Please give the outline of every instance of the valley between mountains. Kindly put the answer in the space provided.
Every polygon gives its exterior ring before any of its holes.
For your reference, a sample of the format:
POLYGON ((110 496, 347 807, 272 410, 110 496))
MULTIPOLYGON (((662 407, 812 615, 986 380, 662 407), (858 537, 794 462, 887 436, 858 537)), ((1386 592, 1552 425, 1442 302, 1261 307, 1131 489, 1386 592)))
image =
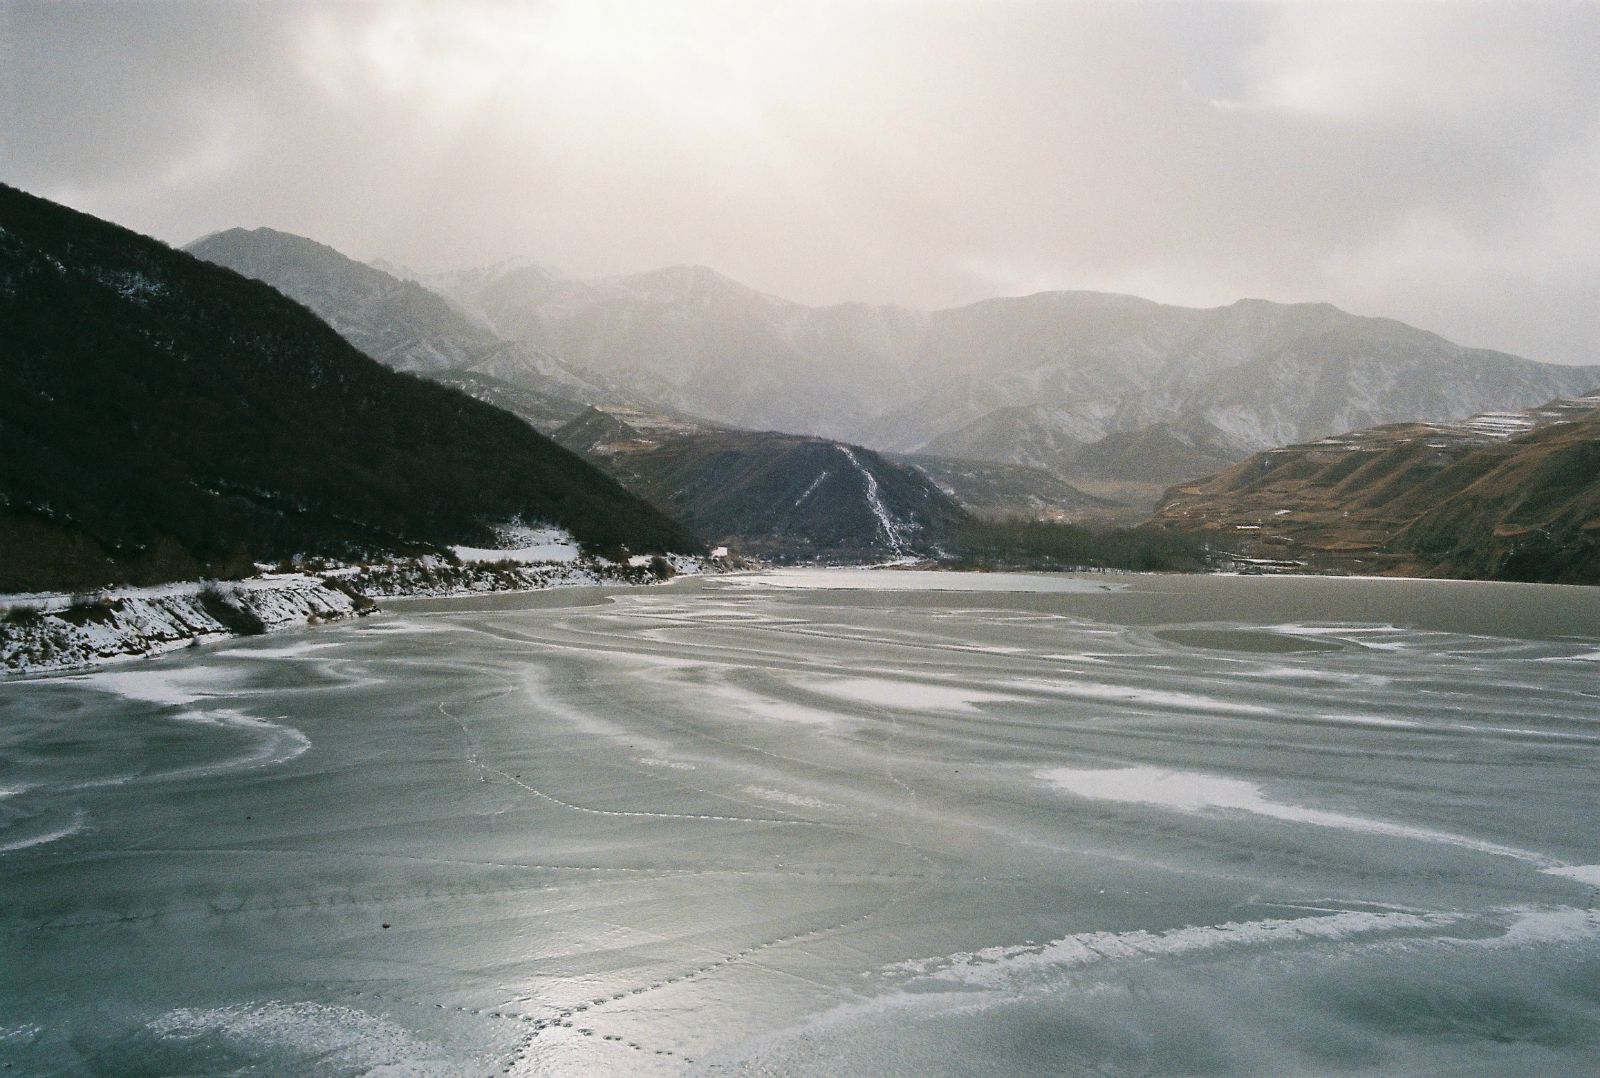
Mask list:
MULTIPOLYGON (((538 264, 516 263, 434 275, 356 262, 313 240, 265 229, 234 229, 196 240, 189 251, 270 283, 305 303, 380 361, 456 386, 517 414, 716 541, 779 557, 937 556, 958 551, 961 515, 1062 521, 1093 527, 1141 524, 1195 535, 1249 567, 1587 580, 1588 510, 1553 513, 1502 496, 1479 504, 1475 476, 1524 451, 1519 437, 1551 423, 1577 422, 1594 407, 1600 367, 1560 366, 1462 346, 1394 320, 1356 316, 1324 304, 1281 304, 1252 299, 1209 310, 1165 306, 1134 297, 1080 292, 1042 293, 932 312, 851 303, 816 309, 760 293, 704 267, 677 267, 622 277, 580 281, 538 264), (1372 516, 1368 491, 1322 485, 1318 509, 1244 498, 1241 478, 1294 455, 1279 446, 1351 446, 1352 461, 1380 453, 1410 427, 1434 459, 1398 473, 1384 468, 1386 516, 1372 516), (1476 520, 1456 544, 1416 520, 1442 499, 1476 520), (1475 459, 1447 479, 1412 491, 1443 464, 1492 448, 1496 463, 1475 459), (1257 518, 1315 533, 1291 542, 1257 518)), ((1586 504, 1596 471, 1577 464, 1538 496, 1551 504, 1586 504)))
MULTIPOLYGON (((1 189, 0 221, 0 588, 10 592, 6 653, 38 666, 42 639, 59 665, 236 630, 217 603, 136 616, 112 590, 255 576, 267 568, 322 584, 301 617, 346 617, 376 596, 643 580, 761 560, 848 563, 919 560, 968 568, 1104 568, 1376 573, 1600 583, 1600 367, 1559 366, 1453 344, 1421 329, 1323 306, 1247 300, 1206 311, 1093 292, 1044 293, 931 312, 851 304, 816 309, 759 293, 701 266, 585 281, 527 262, 438 275, 358 262, 314 240, 266 229, 216 232, 180 250, 8 187, 1 189), (546 528, 583 560, 582 571, 552 568, 508 537, 546 528), (97 652, 79 629, 172 618, 188 629, 127 629, 97 652)), ((237 588, 221 597, 249 627, 276 623, 237 588)))

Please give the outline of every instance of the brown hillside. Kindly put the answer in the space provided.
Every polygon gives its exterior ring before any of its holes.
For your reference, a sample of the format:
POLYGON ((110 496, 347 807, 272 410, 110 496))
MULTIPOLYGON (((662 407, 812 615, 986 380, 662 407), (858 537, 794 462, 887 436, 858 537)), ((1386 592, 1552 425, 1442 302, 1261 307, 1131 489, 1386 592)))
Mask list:
POLYGON ((1274 568, 1600 584, 1600 398, 1586 397, 1517 413, 1495 413, 1455 425, 1410 424, 1386 426, 1261 453, 1208 479, 1171 488, 1153 522, 1159 526, 1205 535, 1251 562, 1274 568))

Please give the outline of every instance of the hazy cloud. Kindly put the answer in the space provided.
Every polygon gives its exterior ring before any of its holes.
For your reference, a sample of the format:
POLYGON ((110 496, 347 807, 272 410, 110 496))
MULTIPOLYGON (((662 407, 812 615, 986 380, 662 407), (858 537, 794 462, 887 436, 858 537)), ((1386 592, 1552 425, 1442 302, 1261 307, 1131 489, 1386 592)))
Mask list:
POLYGON ((1460 340, 1568 362, 1600 360, 1600 22, 1600 4, 1234 5, 865 2, 353 4, 0 3, 0 172, 7 181, 179 243, 222 226, 265 224, 317 237, 352 254, 434 267, 524 255, 594 275, 696 261, 803 302, 866 299, 929 307, 1042 288, 1103 288, 1198 305, 1246 297, 1329 300, 1354 310, 1402 317, 1460 340))

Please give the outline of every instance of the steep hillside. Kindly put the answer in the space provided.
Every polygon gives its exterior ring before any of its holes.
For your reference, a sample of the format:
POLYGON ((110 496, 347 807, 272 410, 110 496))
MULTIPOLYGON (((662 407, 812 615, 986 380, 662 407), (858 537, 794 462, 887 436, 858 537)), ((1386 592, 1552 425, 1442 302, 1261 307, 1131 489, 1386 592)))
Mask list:
POLYGON ((160 580, 235 569, 292 554, 486 541, 494 525, 517 518, 561 524, 592 547, 689 550, 699 545, 693 535, 515 417, 457 392, 389 370, 363 355, 309 311, 270 288, 113 225, 6 187, 0 187, 0 561, 7 573, 0 588, 54 587, 119 580, 160 580))
POLYGON ((427 376, 431 380, 456 389, 472 397, 518 416, 542 433, 550 434, 583 413, 587 406, 570 398, 470 370, 437 371, 427 376))
POLYGON ((736 545, 741 551, 781 557, 821 557, 844 560, 938 554, 967 515, 920 472, 891 463, 873 451, 815 437, 689 425, 675 419, 636 413, 608 413, 595 408, 557 432, 556 439, 606 466, 632 489, 674 513, 717 542, 736 545))
POLYGON ((1222 431, 1201 419, 1182 425, 1164 422, 1110 434, 1073 452, 1066 461, 1066 469, 1083 478, 1154 484, 1167 484, 1212 473, 1237 461, 1239 454, 1233 442, 1222 431))
POLYGON ((1345 571, 1600 584, 1600 397, 1561 400, 1525 411, 1487 413, 1455 425, 1405 424, 1382 427, 1261 453, 1205 481, 1173 488, 1153 522, 1159 526, 1213 537, 1218 543, 1259 561, 1345 571))
POLYGON ((1104 523, 1137 517, 1141 521, 1148 513, 1134 514, 1120 502, 1086 493, 1047 471, 1018 465, 919 454, 888 457, 898 463, 917 469, 965 509, 988 516, 1104 523))
POLYGON ((529 406, 524 414, 542 430, 552 430, 594 403, 639 403, 643 398, 590 371, 581 370, 527 343, 505 339, 440 295, 418 283, 346 257, 331 247, 303 237, 266 228, 225 230, 193 242, 184 249, 200 258, 264 282, 310 308, 362 352, 395 369, 419 373, 502 406, 517 401, 529 406))
POLYGON ((344 256, 333 248, 303 237, 267 228, 235 229, 212 233, 183 248, 195 256, 266 283, 309 308, 364 353, 396 369, 421 373, 465 367, 501 342, 488 328, 475 325, 435 292, 344 256))

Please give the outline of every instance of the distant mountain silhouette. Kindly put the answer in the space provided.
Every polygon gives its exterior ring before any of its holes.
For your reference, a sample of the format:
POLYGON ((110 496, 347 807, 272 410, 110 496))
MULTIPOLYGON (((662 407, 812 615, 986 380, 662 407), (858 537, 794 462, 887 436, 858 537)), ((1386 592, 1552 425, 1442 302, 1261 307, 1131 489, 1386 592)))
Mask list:
POLYGON ((1096 446, 1109 437, 1147 431, 1166 441, 1164 469, 1200 476, 1222 459, 1349 429, 1404 420, 1445 421, 1495 407, 1521 407, 1600 384, 1600 368, 1551 365, 1459 345, 1397 321, 1353 315, 1326 304, 1283 304, 1251 299, 1209 310, 1168 306, 1133 297, 1087 292, 1055 292, 992 300, 930 313, 853 303, 815 309, 755 291, 703 267, 677 267, 626 277, 574 282, 539 266, 461 278, 453 297, 498 330, 586 369, 627 380, 690 412, 739 426, 819 434, 896 452, 916 451, 1039 467, 1063 475, 1142 481, 1153 472, 1149 461, 1123 452, 1127 438, 1096 446), (1185 464, 1173 443, 1199 438, 1199 451, 1185 464))

